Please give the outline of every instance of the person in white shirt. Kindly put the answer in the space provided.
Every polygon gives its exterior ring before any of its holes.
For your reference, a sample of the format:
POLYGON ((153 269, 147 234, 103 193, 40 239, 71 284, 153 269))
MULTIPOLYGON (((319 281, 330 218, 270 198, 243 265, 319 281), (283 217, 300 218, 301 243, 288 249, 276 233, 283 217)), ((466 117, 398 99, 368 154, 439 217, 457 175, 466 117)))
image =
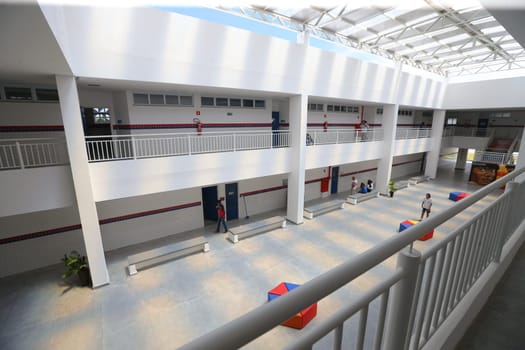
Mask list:
POLYGON ((431 211, 432 203, 431 194, 429 193, 427 193, 424 198, 421 205, 422 209, 421 216, 420 220, 422 220, 424 216, 424 215, 426 211, 426 217, 428 218, 431 211))

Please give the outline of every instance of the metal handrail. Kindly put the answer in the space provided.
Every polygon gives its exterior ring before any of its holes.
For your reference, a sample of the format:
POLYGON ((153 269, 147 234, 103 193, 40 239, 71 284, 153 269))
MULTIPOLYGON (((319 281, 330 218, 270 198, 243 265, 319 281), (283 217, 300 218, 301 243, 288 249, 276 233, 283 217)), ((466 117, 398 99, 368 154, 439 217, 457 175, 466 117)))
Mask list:
POLYGON ((302 310, 324 298, 398 252, 403 248, 409 246, 420 237, 463 211, 506 183, 525 172, 525 168, 519 168, 463 199, 450 208, 382 242, 353 258, 318 276, 286 294, 249 312, 226 324, 184 345, 179 349, 208 349, 217 347, 231 349, 239 348, 269 331, 302 310))
POLYGON ((310 146, 318 145, 337 144, 354 143, 365 142, 382 141, 384 137, 384 128, 370 128, 366 130, 350 128, 344 129, 333 129, 325 130, 321 128, 311 128, 307 130, 307 145, 310 146))
POLYGON ((430 128, 419 128, 405 127, 401 127, 396 129, 396 140, 411 139, 426 138, 430 138, 431 136, 432 129, 430 128))

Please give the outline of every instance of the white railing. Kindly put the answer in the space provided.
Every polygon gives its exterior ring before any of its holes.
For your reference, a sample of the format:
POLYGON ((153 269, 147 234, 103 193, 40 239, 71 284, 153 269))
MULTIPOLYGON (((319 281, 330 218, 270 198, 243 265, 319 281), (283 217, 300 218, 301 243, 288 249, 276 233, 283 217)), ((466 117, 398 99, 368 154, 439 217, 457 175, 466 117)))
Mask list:
POLYGON ((369 142, 376 141, 382 141, 384 137, 384 132, 382 128, 371 128, 365 131, 360 129, 339 129, 333 130, 313 129, 307 129, 307 146, 316 145, 336 144, 347 143, 369 142))
POLYGON ((288 131, 248 131, 246 132, 207 132, 200 135, 195 133, 129 135, 118 135, 86 137, 86 144, 89 162, 100 161, 132 159, 186 155, 220 152, 228 152, 289 147, 290 143, 290 136, 288 131))
POLYGON ((502 164, 506 164, 507 162, 508 157, 507 153, 494 152, 480 151, 475 151, 474 161, 486 162, 502 164))
POLYGON ((401 127, 396 129, 396 140, 409 139, 426 138, 430 138, 431 136, 431 128, 405 128, 401 127))
POLYGON ((498 264, 504 258, 505 244, 513 234, 522 235, 517 229, 525 221, 525 211, 513 203, 525 201, 525 183, 509 182, 506 191, 484 209, 442 238, 421 254, 412 248, 413 241, 472 206, 517 176, 525 172, 525 168, 521 168, 490 184, 458 202, 450 208, 380 243, 356 257, 319 276, 288 293, 255 309, 209 333, 185 345, 179 349, 238 349, 266 333, 310 305, 321 300, 381 264, 391 256, 399 252, 396 271, 363 293, 360 297, 337 310, 315 325, 298 333, 291 344, 283 344, 284 349, 312 349, 317 342, 325 337, 332 337, 326 341, 333 344, 332 349, 341 349, 345 331, 347 342, 362 350, 367 342, 367 348, 380 349, 421 349, 445 322, 474 285, 486 271, 489 265, 498 264), (356 330, 355 323, 350 321, 354 315, 358 315, 356 330))
POLYGON ((68 164, 67 150, 65 140, 62 139, 36 138, 34 139, 22 139, 4 140, 0 141, 0 170, 19 169, 59 165, 68 164))
POLYGON ((453 126, 449 126, 444 129, 443 133, 443 137, 448 136, 454 136, 477 137, 491 137, 494 133, 494 128, 481 128, 473 127, 453 126))

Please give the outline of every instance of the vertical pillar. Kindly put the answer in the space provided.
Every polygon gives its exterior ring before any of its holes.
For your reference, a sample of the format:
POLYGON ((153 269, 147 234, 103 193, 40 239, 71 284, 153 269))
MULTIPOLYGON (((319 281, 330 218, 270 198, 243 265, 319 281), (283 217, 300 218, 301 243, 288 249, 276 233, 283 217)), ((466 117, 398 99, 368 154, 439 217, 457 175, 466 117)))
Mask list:
POLYGON ((305 186, 305 165, 306 143, 307 113, 307 106, 308 100, 307 95, 303 94, 290 97, 289 107, 289 128, 291 140, 291 163, 292 161, 291 171, 288 177, 287 214, 287 219, 297 224, 303 223, 304 196, 305 186))
POLYGON ((456 162, 455 169, 460 170, 465 170, 468 152, 468 149, 464 148, 459 148, 458 151, 456 162))
POLYGON ((396 128, 398 117, 398 112, 399 106, 397 105, 383 105, 383 111, 382 126, 384 133, 382 156, 378 162, 378 166, 376 182, 377 188, 380 193, 387 193, 388 191, 387 186, 391 176, 394 149, 395 145, 396 128))
POLYGON ((445 119, 445 110, 434 110, 432 122, 431 141, 431 150, 427 154, 427 159, 425 171, 425 175, 432 179, 436 179, 439 160, 442 138, 445 119))
POLYGON ((56 76, 57 87, 59 96, 61 113, 63 122, 72 175, 86 252, 89 264, 93 285, 93 287, 98 287, 109 283, 109 277, 106 264, 102 242, 98 216, 93 195, 83 130, 80 109, 78 94, 75 77, 71 76, 56 76))
POLYGON ((421 254, 416 250, 406 248, 397 255, 397 268, 404 270, 404 277, 393 287, 392 298, 389 304, 388 318, 386 323, 385 346, 386 349, 407 349, 410 320, 414 303, 414 297, 419 267, 421 259, 421 254))
MULTIPOLYGON (((524 126, 523 130, 520 143, 519 152, 518 158, 516 166, 516 169, 525 167, 525 128, 524 126)), ((516 177, 515 181, 520 182, 524 180, 525 178, 525 173, 516 177)))

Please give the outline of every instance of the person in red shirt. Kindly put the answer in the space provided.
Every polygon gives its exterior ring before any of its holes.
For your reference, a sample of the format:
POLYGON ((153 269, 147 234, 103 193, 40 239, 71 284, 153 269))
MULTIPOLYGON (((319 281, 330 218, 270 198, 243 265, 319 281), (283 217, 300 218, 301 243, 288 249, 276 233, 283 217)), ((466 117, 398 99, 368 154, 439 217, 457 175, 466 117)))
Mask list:
POLYGON ((218 200, 216 206, 218 217, 217 225, 216 229, 216 233, 219 233, 221 222, 225 230, 224 233, 228 232, 228 228, 226 223, 225 212, 224 208, 220 200, 218 200))

